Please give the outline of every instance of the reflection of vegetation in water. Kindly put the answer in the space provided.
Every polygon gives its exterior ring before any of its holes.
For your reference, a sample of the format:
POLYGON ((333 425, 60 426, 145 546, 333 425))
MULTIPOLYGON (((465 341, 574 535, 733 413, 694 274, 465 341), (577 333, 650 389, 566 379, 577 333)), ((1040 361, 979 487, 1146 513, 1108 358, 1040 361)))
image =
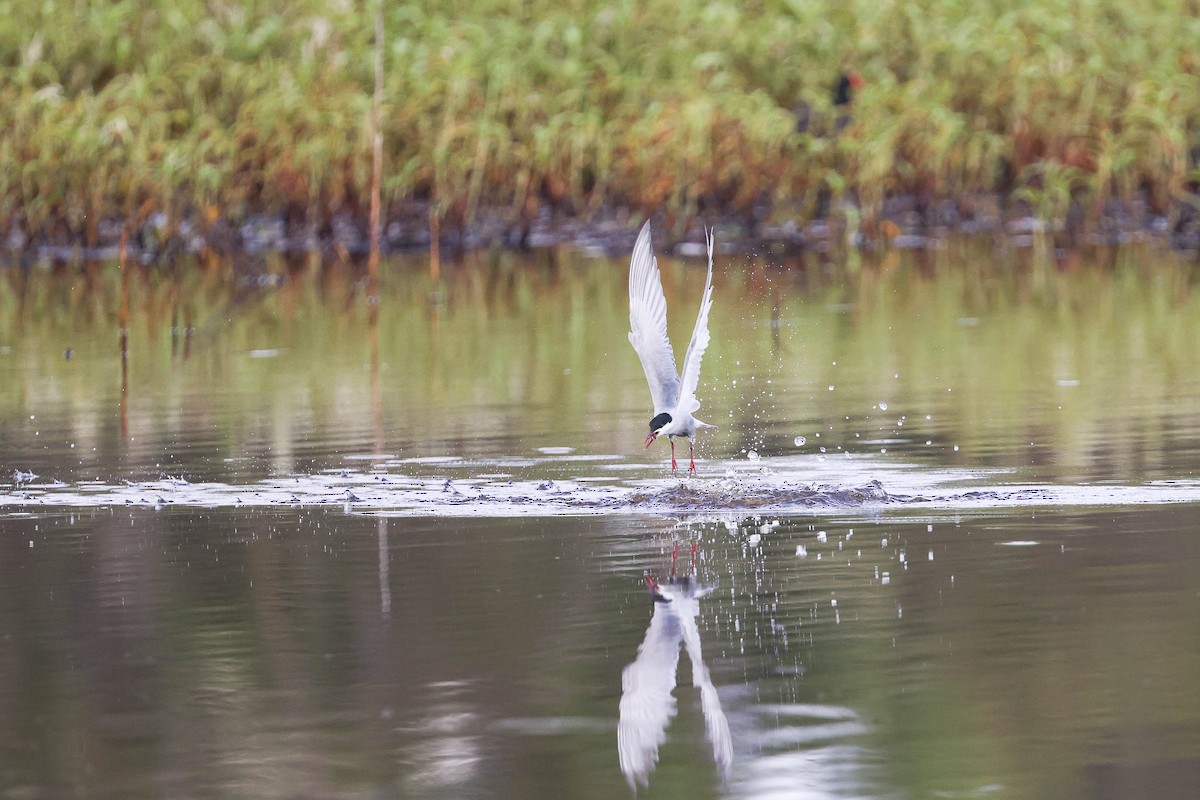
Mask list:
MULTIPOLYGON (((1197 360, 1193 343, 1200 332, 1200 311, 1189 268, 1165 269, 1152 253, 1129 249, 1110 270, 997 273, 978 264, 979 253, 950 253, 928 275, 909 269, 879 280, 868 274, 859 283, 854 301, 855 335, 839 345, 862 348, 847 360, 865 370, 861 380, 847 383, 877 392, 862 399, 864 409, 896 392, 905 402, 888 408, 890 417, 921 426, 925 414, 949 416, 951 428, 932 427, 940 445, 960 444, 972 451, 968 462, 1021 466, 1046 465, 1056 474, 1081 477, 1107 468, 1123 475, 1172 474, 1173 448, 1187 449, 1196 439, 1197 360)), ((850 405, 843 398, 832 407, 843 414, 850 405)), ((904 436, 905 429, 887 426, 904 436)))
MULTIPOLYGON (((1035 467, 1060 477, 1171 476, 1195 443, 1200 306, 1187 266, 1142 249, 1126 249, 1104 268, 1080 270, 996 265, 966 246, 872 265, 834 281, 817 266, 782 268, 731 256, 717 276, 711 347, 700 392, 705 417, 723 426, 700 440, 703 457, 733 456, 753 446, 766 456, 826 451, 827 458, 886 449, 895 456, 951 463, 1035 467)), ((127 441, 118 429, 117 281, 110 270, 6 272, 0 285, 0 416, 8 432, 6 460, 43 459, 109 477, 113 470, 254 474, 264 464, 281 473, 375 450, 368 317, 354 276, 341 268, 270 261, 265 278, 236 278, 219 266, 170 274, 138 269, 132 281, 127 441), (239 455, 257 459, 252 468, 225 461, 239 455)), ((643 458, 639 445, 649 409, 644 378, 626 339, 625 263, 592 260, 571 252, 542 252, 529 261, 481 254, 446 268, 441 304, 431 304, 427 273, 398 261, 383 280, 378 344, 385 451, 406 455, 520 456, 547 444, 643 458)), ((671 307, 692 309, 698 301, 697 264, 663 257, 664 286, 671 307)), ((692 321, 676 314, 674 338, 682 342, 692 321)))
MULTIPOLYGON (((481 3, 409 3, 386 7, 385 190, 387 201, 426 200, 453 225, 488 204, 527 221, 540 203, 586 211, 610 203, 694 210, 700 202, 745 211, 756 201, 854 192, 873 210, 888 192, 913 191, 952 196, 1012 188, 1042 213, 1061 212, 1076 192, 1098 201, 1146 188, 1157 205, 1179 196, 1188 179, 1198 106, 1195 20, 1172 3, 952 2, 894 4, 816 2, 750 10, 731 4, 488 1, 481 3), (848 127, 835 137, 830 90, 841 70, 852 68, 865 78, 848 127), (814 122, 801 134, 790 110, 802 101, 814 122)), ((21 220, 28 231, 93 240, 107 217, 143 223, 153 211, 166 211, 168 231, 185 215, 205 225, 269 207, 317 224, 342 209, 363 217, 370 170, 371 9, 362 4, 293 3, 284 15, 273 3, 185 4, 152 9, 132 0, 99 4, 7 2, 0 17, 0 130, 0 219, 21 220)))

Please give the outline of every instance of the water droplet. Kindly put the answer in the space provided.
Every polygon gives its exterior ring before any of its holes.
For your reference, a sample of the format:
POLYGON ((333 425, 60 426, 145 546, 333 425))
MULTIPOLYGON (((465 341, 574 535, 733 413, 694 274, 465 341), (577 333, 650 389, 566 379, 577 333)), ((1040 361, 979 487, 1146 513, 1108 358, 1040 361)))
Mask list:
POLYGON ((954 453, 959 451, 959 446, 955 445, 953 448, 954 453))
POLYGON ((806 437, 802 436, 796 436, 794 440, 795 447, 800 447, 806 445, 806 437))
POLYGON ((829 385, 828 388, 829 391, 833 391, 835 390, 835 386, 833 385, 829 385))
POLYGON ((885 402, 881 402, 877 405, 879 409, 885 411, 888 409, 888 404, 885 402))
POLYGON ((808 554, 807 549, 804 545, 798 545, 796 549, 796 556, 802 558, 806 558, 808 554))
POLYGON ((824 453, 826 452, 826 448, 824 446, 820 446, 822 447, 819 447, 819 452, 824 453))
POLYGON ((826 531, 819 531, 817 534, 817 538, 818 542, 825 543, 827 540, 827 535, 826 531))
POLYGON ((747 456, 748 460, 753 461, 757 461, 760 457, 757 451, 752 449, 748 451, 747 456))

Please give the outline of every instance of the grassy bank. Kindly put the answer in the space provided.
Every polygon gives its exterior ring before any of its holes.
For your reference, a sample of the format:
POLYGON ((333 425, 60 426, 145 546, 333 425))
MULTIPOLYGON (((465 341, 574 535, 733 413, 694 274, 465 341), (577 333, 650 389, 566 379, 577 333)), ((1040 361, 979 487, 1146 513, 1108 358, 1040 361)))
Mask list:
MULTIPOLYGON (((679 4, 662 0, 478 0, 440 0, 387 7, 384 206, 386 220, 418 207, 451 228, 475 219, 481 209, 497 210, 517 225, 545 207, 585 216, 602 208, 745 213, 757 203, 779 215, 816 213, 818 196, 856 198, 870 218, 890 193, 968 201, 987 192, 1024 200, 1041 216, 1063 215, 1073 198, 1084 210, 1099 210, 1109 198, 1144 199, 1163 212, 1194 199, 1200 128, 1200 2, 1152 0, 1138 7, 1118 0, 1024 0, 881 3, 872 0, 679 4), (847 126, 837 134, 829 90, 840 71, 852 69, 864 78, 847 126), (810 108, 808 131, 798 132, 793 109, 802 102, 810 108)), ((365 219, 369 185, 372 7, 325 0, 296 0, 284 14, 264 0, 175 4, 135 0, 102 3, 0 1, 0 236, 19 230, 44 239, 96 242, 109 221, 190 220, 203 226, 234 222, 265 210, 318 229, 339 212, 365 219)))

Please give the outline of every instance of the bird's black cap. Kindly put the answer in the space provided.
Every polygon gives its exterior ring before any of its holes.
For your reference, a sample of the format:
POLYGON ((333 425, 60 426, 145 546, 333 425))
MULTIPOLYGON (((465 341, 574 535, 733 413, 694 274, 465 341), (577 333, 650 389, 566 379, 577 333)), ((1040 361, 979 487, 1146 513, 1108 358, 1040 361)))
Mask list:
POLYGON ((673 419, 669 413, 663 412, 652 418, 649 424, 650 431, 655 431, 670 423, 673 419))

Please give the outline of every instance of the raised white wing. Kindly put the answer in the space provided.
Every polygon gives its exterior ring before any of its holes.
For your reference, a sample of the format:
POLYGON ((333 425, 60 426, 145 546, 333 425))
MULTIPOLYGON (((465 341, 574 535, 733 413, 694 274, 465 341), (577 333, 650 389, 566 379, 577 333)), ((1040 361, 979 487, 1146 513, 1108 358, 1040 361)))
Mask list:
MULTIPOLYGON (((662 288, 660 274, 651 244, 650 226, 648 221, 642 228, 636 241, 631 259, 629 277, 630 327, 629 340, 641 360, 651 392, 655 414, 675 409, 680 393, 680 380, 667 333, 666 301, 662 288)), ((705 327, 705 341, 707 344, 707 331, 705 327)))
POLYGON ((696 323, 686 352, 679 393, 679 408, 689 414, 694 412, 701 406, 695 397, 703 355, 709 343, 708 318, 712 302, 712 281, 714 238, 711 231, 706 231, 706 237, 708 260, 706 283, 696 323))

